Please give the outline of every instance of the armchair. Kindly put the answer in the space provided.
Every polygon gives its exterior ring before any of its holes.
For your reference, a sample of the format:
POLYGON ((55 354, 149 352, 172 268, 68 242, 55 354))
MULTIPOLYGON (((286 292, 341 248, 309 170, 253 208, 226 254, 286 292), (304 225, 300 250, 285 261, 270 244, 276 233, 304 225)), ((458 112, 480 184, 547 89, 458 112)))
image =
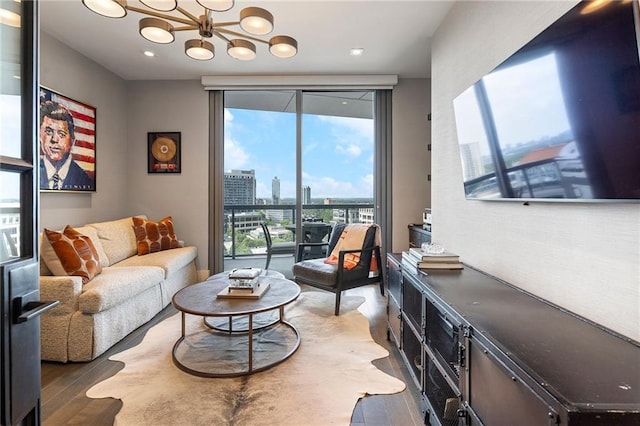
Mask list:
MULTIPOLYGON (((380 245, 376 243, 376 234, 380 229, 376 224, 369 226, 360 247, 344 247, 339 251, 337 264, 327 264, 324 258, 303 260, 304 251, 308 247, 327 246, 327 254, 332 253, 347 225, 343 224, 335 225, 328 242, 318 243, 302 243, 298 245, 296 262, 293 267, 294 280, 299 284, 304 284, 332 292, 336 294, 335 315, 339 315, 341 293, 345 290, 376 283, 380 284, 380 292, 384 296, 384 285, 380 249, 380 245), (345 266, 345 258, 352 254, 359 255, 359 260, 355 266, 349 269, 345 266), (372 258, 375 258, 376 264, 375 271, 371 271, 372 258)), ((357 224, 357 226, 368 226, 363 224, 357 224)))

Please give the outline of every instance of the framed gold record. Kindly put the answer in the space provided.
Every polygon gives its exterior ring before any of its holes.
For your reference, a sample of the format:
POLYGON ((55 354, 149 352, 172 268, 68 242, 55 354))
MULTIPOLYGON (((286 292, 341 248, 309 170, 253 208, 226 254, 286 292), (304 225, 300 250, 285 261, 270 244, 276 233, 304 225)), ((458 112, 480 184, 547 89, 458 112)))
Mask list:
POLYGON ((181 132, 148 132, 148 173, 181 173, 181 157, 180 152, 181 136, 181 132))

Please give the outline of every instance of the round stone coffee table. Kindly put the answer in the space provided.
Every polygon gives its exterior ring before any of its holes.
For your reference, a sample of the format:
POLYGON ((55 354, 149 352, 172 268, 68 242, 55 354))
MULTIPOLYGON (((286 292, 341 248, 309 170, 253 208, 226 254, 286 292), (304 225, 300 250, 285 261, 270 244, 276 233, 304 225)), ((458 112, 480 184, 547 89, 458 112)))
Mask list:
MULTIPOLYGON (((209 317, 204 319, 205 325, 218 331, 239 332, 248 331, 248 324, 246 316, 236 316, 228 319, 216 317, 209 317)), ((270 326, 279 321, 279 318, 271 311, 253 315, 253 331, 270 326)), ((228 278, 232 270, 228 270, 210 276, 206 281, 215 280, 224 280, 229 283, 228 278)), ((262 276, 285 279, 284 273, 273 270, 262 270, 262 276)))
POLYGON ((173 304, 181 313, 182 324, 181 335, 174 345, 172 355, 175 365, 185 372, 203 377, 233 377, 251 374, 271 368, 289 358, 299 347, 300 337, 296 328, 284 319, 284 307, 297 299, 300 293, 300 287, 290 280, 266 276, 260 278, 261 286, 268 283, 269 287, 259 299, 233 298, 216 298, 229 284, 228 276, 222 276, 183 288, 174 295, 173 304), (254 315, 270 312, 275 319, 254 328, 254 315), (214 318, 226 318, 228 326, 224 328, 213 326, 208 321, 214 318), (246 327, 234 328, 234 320, 240 317, 246 318, 246 327), (204 328, 201 321, 194 321, 186 315, 204 317, 206 328, 204 328))

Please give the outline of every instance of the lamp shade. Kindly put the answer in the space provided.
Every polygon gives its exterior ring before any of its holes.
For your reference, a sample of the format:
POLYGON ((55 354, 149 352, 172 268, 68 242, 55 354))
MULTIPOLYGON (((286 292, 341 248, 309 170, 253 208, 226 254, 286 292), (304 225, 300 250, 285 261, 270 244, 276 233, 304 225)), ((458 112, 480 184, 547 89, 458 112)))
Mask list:
POLYGON ((295 56, 297 52, 297 41, 291 37, 281 35, 272 37, 269 42, 269 49, 270 53, 277 57, 282 58, 289 58, 295 56))
POLYGON ((212 11, 221 12, 229 10, 234 6, 234 0, 196 0, 198 4, 212 11))
POLYGON ((208 41, 196 39, 192 39, 185 42, 185 54, 193 59, 200 60, 208 60, 212 59, 215 55, 214 45, 208 41))
POLYGON ((159 11, 167 12, 176 9, 177 5, 177 0, 140 0, 141 3, 150 8, 159 11))
POLYGON ((248 7, 240 11, 240 27, 248 33, 256 35, 264 35, 270 33, 273 29, 273 15, 268 11, 264 9, 256 7, 248 7))
POLYGON ((82 0, 82 3, 90 10, 102 16, 113 18, 121 18, 127 15, 126 7, 126 0, 82 0))
POLYGON ((166 44, 173 42, 175 39, 173 26, 169 23, 160 19, 154 18, 144 18, 139 21, 139 32, 144 38, 155 43, 166 44))
POLYGON ((227 52, 231 57, 240 60, 253 60, 256 56, 256 46, 251 42, 247 40, 241 39, 233 39, 228 43, 227 52))

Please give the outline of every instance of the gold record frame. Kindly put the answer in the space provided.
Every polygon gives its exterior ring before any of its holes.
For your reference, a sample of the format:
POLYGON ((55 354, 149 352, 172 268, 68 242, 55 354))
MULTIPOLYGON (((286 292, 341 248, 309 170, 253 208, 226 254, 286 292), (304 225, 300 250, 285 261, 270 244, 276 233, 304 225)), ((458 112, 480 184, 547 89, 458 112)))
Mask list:
POLYGON ((148 173, 181 173, 181 132, 148 132, 148 173))

